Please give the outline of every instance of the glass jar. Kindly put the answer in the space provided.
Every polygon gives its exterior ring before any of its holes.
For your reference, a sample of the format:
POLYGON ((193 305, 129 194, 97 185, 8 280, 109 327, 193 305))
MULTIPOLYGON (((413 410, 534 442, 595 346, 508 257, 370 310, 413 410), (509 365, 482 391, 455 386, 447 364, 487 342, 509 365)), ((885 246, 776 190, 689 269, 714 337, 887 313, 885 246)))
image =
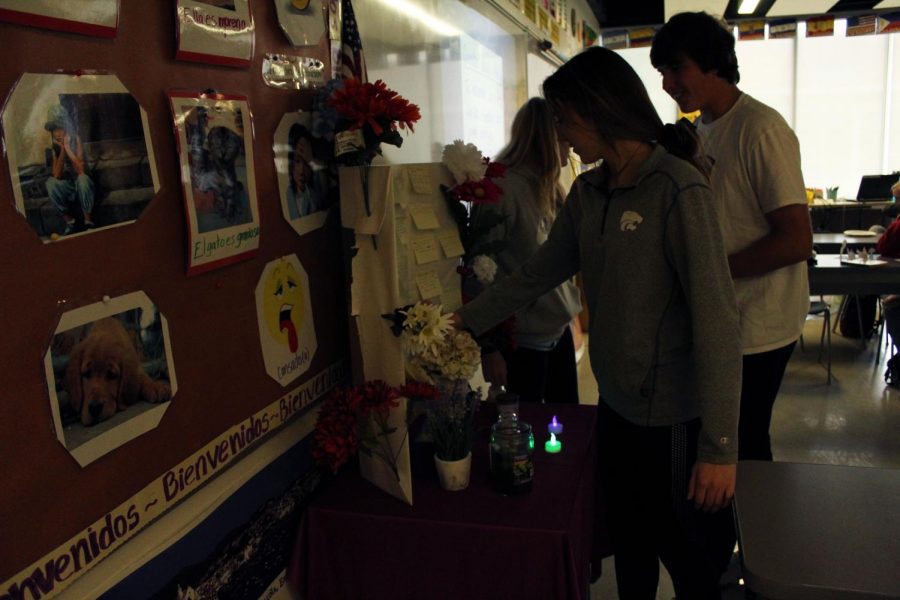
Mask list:
POLYGON ((497 422, 492 426, 490 442, 490 461, 491 479, 496 490, 505 495, 524 493, 531 490, 534 471, 533 462, 534 439, 530 425, 517 419, 517 413, 501 413, 497 422))

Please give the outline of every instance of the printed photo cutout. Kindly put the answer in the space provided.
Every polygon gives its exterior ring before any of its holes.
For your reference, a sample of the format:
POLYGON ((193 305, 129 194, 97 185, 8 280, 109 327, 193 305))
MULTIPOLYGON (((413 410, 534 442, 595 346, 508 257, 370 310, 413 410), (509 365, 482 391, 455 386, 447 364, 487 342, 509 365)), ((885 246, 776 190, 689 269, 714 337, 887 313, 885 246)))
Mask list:
POLYGON ((193 275, 250 258, 255 255, 259 245, 259 218, 253 162, 252 128, 249 108, 245 96, 218 94, 205 95, 183 92, 169 92, 174 117, 181 167, 182 183, 189 235, 188 254, 188 275, 193 275))
POLYGON ((64 31, 99 37, 111 38, 116 36, 118 23, 119 0, 80 0, 76 2, 61 2, 57 0, 0 0, 0 21, 60 31, 64 31))
POLYGON ((56 436, 81 466, 86 465, 159 424, 177 390, 175 371, 166 319, 144 292, 135 292, 63 313, 45 357, 45 372, 56 436))
POLYGON ((234 67, 248 67, 251 62, 254 46, 254 27, 248 0, 177 0, 176 5, 178 29, 176 59, 215 64, 234 67))
POLYGON ((313 46, 318 45, 325 31, 325 24, 326 18, 323 0, 275 0, 279 24, 293 46, 313 46))
POLYGON ((308 277, 297 256, 293 254, 276 259, 266 265, 255 289, 255 294, 260 341, 267 373, 284 387, 308 370, 317 350, 317 342, 311 305, 308 277))
POLYGON ((297 112, 285 114, 276 130, 274 138, 274 157, 283 216, 300 236, 323 225, 330 208, 335 205, 338 191, 325 161, 331 147, 328 143, 312 136, 311 113, 297 112))
POLYGON ((16 207, 43 242, 65 240, 106 228, 135 222, 159 190, 156 164, 146 112, 115 75, 25 74, 17 81, 0 116, 16 207))

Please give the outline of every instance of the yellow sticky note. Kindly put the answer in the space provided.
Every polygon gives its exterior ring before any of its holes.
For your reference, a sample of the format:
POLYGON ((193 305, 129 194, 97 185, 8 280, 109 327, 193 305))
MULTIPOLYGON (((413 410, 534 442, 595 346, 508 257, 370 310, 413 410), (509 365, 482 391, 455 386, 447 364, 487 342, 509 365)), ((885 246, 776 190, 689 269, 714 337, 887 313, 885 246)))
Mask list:
POLYGON ((409 166, 407 170, 414 193, 419 194, 431 194, 434 190, 431 179, 429 167, 421 166, 409 166))
POLYGON ((440 259, 437 246, 434 235, 425 235, 412 238, 411 244, 416 260, 416 264, 423 264, 436 261, 440 259))
POLYGON ((419 291, 422 301, 441 296, 442 292, 442 287, 436 272, 431 271, 418 274, 415 278, 417 287, 419 291))
POLYGON ((464 249, 459 236, 458 232, 455 228, 444 230, 437 234, 439 242, 447 258, 461 256, 464 254, 464 249))
POLYGON ((417 228, 422 230, 437 229, 440 227, 437 216, 430 204, 420 204, 408 207, 410 214, 417 228))

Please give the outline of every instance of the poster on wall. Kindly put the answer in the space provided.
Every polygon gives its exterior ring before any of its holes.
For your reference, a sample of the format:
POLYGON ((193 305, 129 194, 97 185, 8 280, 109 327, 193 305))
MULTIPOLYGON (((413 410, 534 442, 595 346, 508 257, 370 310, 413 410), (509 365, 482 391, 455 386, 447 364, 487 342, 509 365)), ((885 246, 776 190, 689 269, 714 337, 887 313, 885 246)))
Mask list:
POLYGON ((308 112, 285 113, 275 132, 274 141, 274 157, 283 216, 298 234, 302 235, 322 226, 337 197, 337 190, 325 162, 330 145, 312 136, 312 115, 308 112))
POLYGON ((140 435, 155 428, 160 422, 177 390, 175 370, 166 320, 152 301, 142 292, 136 292, 70 310, 62 315, 44 359, 45 375, 56 437, 82 467, 140 435))
POLYGON ((255 289, 255 295, 261 348, 267 373, 284 387, 288 385, 308 370, 317 350, 317 346, 308 277, 296 254, 291 254, 270 262, 265 266, 255 289))
POLYGON ((16 24, 60 31, 64 31, 99 37, 112 38, 116 36, 118 24, 119 0, 80 0, 76 2, 61 2, 57 0, 0 0, 0 21, 16 24))
POLYGON ((251 114, 245 95, 170 91, 169 96, 174 118, 188 231, 188 275, 193 275, 254 257, 259 245, 259 222, 253 154, 251 114))
POLYGON ((325 31, 327 0, 275 0, 278 19, 280 26, 293 46, 317 46, 325 31))
POLYGON ((7 100, 0 116, 16 208, 43 242, 61 241, 134 222, 158 192, 159 185, 147 114, 114 74, 44 74, 26 73, 19 79, 7 100))
POLYGON ((176 4, 177 18, 177 44, 176 59, 208 63, 236 67, 249 67, 254 47, 254 26, 248 0, 178 0, 176 4))

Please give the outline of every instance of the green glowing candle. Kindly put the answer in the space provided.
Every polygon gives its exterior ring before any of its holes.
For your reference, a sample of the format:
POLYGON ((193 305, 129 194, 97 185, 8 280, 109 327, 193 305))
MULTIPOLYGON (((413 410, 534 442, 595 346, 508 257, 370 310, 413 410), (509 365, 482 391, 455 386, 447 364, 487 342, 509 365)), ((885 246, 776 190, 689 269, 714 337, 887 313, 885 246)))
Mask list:
POLYGON ((545 442, 545 451, 548 453, 559 453, 561 450, 561 441, 557 440, 555 433, 551 433, 551 439, 545 442))

